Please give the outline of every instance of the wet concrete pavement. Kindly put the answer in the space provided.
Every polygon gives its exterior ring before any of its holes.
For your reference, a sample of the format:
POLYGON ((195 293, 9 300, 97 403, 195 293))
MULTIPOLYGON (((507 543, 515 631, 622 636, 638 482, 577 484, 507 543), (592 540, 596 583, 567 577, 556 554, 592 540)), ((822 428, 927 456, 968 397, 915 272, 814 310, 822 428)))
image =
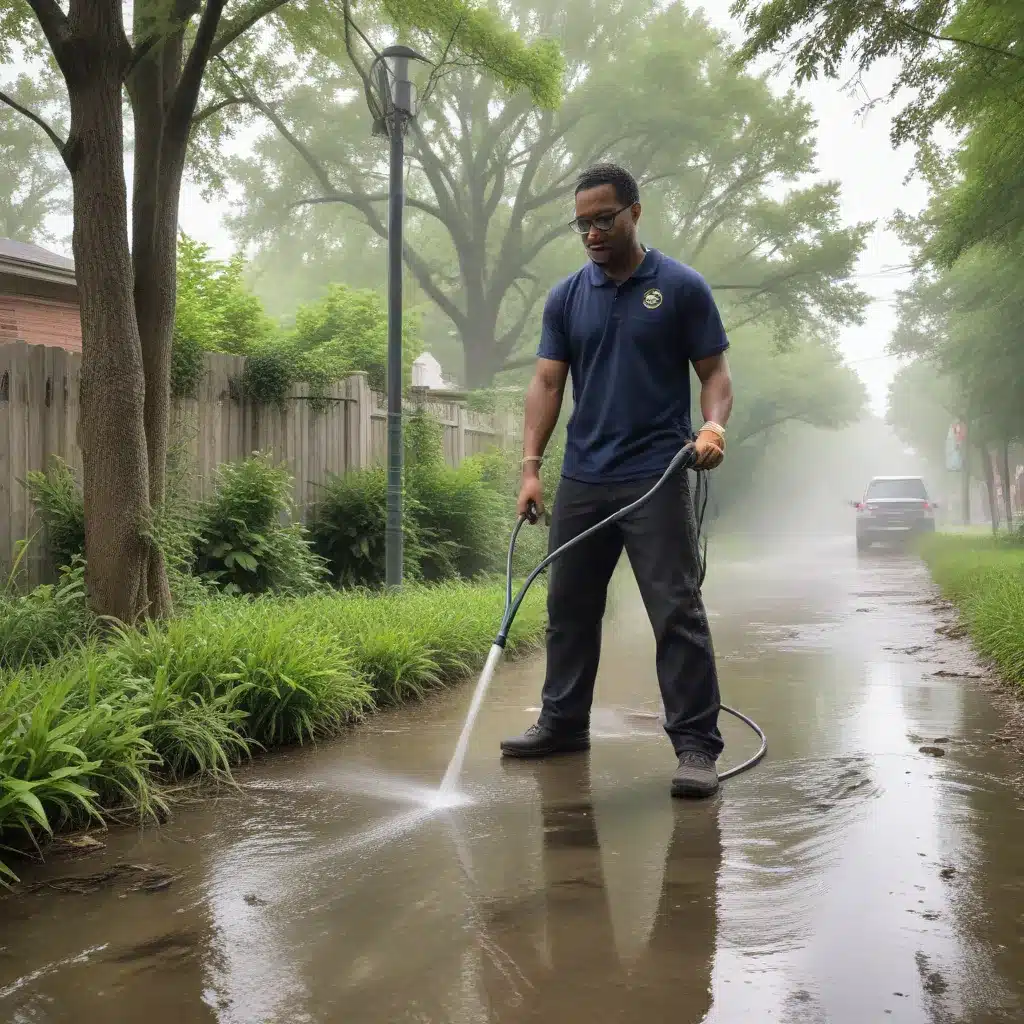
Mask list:
MULTIPOLYGON (((472 687, 382 716, 338 744, 273 756, 241 773, 242 793, 182 809, 163 831, 111 833, 104 854, 48 867, 30 878, 89 873, 118 862, 155 865, 175 876, 164 889, 133 891, 126 875, 85 894, 52 892, 0 901, 0 1020, 18 1024, 65 1021, 250 1024, 417 1022, 793 1022, 939 1024, 1024 1020, 1024 799, 1012 779, 1021 769, 1008 748, 992 741, 1001 721, 962 642, 939 635, 926 572, 913 558, 883 553, 857 558, 848 540, 804 540, 744 559, 712 553, 707 592, 725 700, 754 717, 770 736, 767 760, 706 803, 670 801, 671 748, 650 712, 659 710, 649 629, 631 579, 620 580, 607 623, 591 754, 541 764, 499 762, 497 740, 532 721, 542 660, 533 659, 501 668, 473 737, 463 779, 467 804, 439 811, 426 804, 452 753, 472 687)), ((752 754, 757 741, 740 723, 725 718, 726 765, 752 754)))

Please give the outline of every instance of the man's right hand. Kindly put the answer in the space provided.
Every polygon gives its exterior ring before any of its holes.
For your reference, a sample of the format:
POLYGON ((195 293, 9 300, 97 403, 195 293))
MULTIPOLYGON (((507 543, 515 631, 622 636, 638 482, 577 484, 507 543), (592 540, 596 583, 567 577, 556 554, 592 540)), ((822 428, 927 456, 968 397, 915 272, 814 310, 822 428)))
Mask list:
POLYGON ((538 521, 544 510, 543 501, 543 487, 539 475, 531 474, 523 477, 517 504, 517 511, 520 516, 527 516, 529 512, 529 507, 532 502, 536 507, 538 521))

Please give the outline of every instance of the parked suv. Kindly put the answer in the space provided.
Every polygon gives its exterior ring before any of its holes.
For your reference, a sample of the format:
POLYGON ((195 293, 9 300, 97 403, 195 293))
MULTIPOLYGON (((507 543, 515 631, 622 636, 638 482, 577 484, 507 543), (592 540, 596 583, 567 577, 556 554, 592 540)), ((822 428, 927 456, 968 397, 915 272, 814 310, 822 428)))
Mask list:
POLYGON ((921 477, 876 477, 871 480, 861 501, 850 502, 857 509, 856 530, 857 550, 864 551, 875 542, 899 540, 923 532, 935 531, 934 511, 937 506, 929 497, 921 477))

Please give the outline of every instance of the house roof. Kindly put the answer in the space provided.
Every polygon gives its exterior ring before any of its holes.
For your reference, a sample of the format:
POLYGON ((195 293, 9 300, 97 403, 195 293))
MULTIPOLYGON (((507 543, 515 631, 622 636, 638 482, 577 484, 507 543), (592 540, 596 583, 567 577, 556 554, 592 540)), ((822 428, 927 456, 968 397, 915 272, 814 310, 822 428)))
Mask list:
POLYGON ((53 281, 64 284, 75 285, 74 261, 32 244, 4 238, 0 238, 0 273, 39 280, 53 281))

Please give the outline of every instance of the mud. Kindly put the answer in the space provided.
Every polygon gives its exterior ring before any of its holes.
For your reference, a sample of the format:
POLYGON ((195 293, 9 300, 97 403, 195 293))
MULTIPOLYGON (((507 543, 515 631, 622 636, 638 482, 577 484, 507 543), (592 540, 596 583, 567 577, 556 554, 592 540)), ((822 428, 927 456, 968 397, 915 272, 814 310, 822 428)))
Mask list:
MULTIPOLYGON (((224 1024, 608 1022, 983 1023, 1024 1020, 1024 883, 1019 866, 1024 840, 1024 799, 1015 781, 1020 763, 994 688, 957 633, 918 562, 897 554, 855 555, 848 541, 802 541, 741 561, 712 560, 706 591, 726 701, 754 717, 769 733, 768 759, 707 803, 672 802, 667 790, 674 761, 661 727, 649 630, 632 581, 623 577, 607 628, 590 754, 537 764, 502 764, 497 740, 531 722, 538 702, 539 658, 500 668, 468 748, 460 797, 438 805, 435 795, 468 707, 471 687, 381 716, 344 742, 272 756, 240 774, 240 792, 184 808, 160 831, 112 831, 25 875, 26 894, 0 900, 0 1019, 15 1024, 67 1021, 224 1024)), ((753 735, 729 718, 723 765, 736 763, 757 748, 753 735)))

